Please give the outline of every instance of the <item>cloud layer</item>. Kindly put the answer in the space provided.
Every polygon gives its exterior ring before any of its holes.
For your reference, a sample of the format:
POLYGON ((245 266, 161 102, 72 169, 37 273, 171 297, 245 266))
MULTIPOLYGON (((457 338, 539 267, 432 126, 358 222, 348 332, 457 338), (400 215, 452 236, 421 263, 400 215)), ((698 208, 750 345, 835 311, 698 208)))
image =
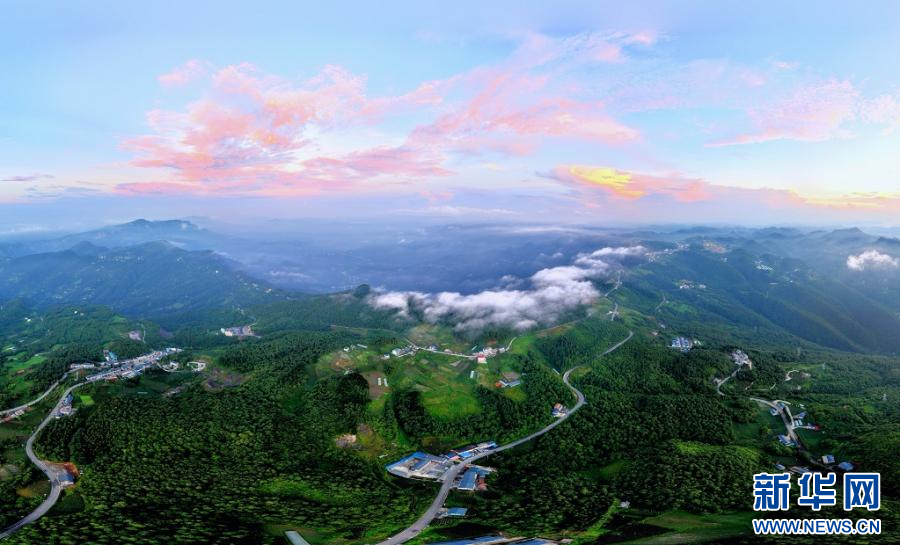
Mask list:
POLYGON ((179 110, 155 109, 146 114, 151 133, 126 139, 122 147, 136 155, 131 165, 158 171, 161 181, 120 184, 120 191, 143 193, 227 193, 274 195, 305 195, 329 189, 360 188, 378 181, 395 184, 450 175, 453 158, 485 155, 516 156, 531 155, 548 139, 591 142, 613 146, 637 140, 640 132, 611 116, 602 101, 585 93, 567 75, 573 68, 623 61, 627 49, 650 46, 655 39, 651 33, 607 33, 555 39, 531 33, 508 59, 438 80, 424 81, 406 93, 373 96, 368 90, 366 78, 339 66, 327 66, 316 75, 303 81, 266 74, 247 63, 215 69, 202 61, 192 60, 157 79, 168 88, 197 83, 205 88, 204 95, 179 110))
POLYGON ((876 250, 868 250, 856 255, 852 255, 848 256, 846 263, 849 269, 857 271, 862 271, 868 269, 897 269, 900 265, 900 259, 891 256, 880 252, 876 250))
POLYGON ((451 323, 457 331, 466 332, 478 331, 488 327, 506 327, 519 331, 527 330, 536 326, 556 323, 566 313, 591 304, 601 295, 593 282, 609 275, 627 257, 644 255, 645 249, 640 246, 628 247, 607 247, 588 253, 578 255, 571 265, 542 269, 528 279, 529 289, 497 289, 466 295, 455 292, 443 292, 432 294, 411 291, 378 293, 369 297, 369 303, 376 308, 394 310, 401 316, 421 315, 429 323, 451 323))

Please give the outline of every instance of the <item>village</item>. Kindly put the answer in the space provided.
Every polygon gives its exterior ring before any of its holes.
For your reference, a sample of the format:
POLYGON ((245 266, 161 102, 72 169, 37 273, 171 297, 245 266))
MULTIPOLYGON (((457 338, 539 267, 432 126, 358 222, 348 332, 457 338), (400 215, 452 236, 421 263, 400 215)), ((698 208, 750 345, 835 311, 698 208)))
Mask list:
MULTIPOLYGON (((443 455, 432 455, 418 451, 386 466, 388 472, 402 478, 442 481, 448 472, 457 464, 462 463, 484 452, 497 448, 497 443, 493 441, 488 441, 453 450, 443 455)), ((452 488, 463 491, 483 491, 487 489, 485 478, 494 469, 475 465, 470 465, 455 481, 452 488)))
POLYGON ((90 369, 99 368, 104 370, 98 373, 90 374, 84 378, 88 382, 94 382, 102 380, 113 380, 133 378, 139 375, 151 366, 159 366, 159 362, 166 357, 179 353, 182 349, 171 347, 155 351, 148 354, 125 360, 119 361, 117 356, 113 352, 105 351, 105 361, 98 364, 73 364, 69 370, 90 369))

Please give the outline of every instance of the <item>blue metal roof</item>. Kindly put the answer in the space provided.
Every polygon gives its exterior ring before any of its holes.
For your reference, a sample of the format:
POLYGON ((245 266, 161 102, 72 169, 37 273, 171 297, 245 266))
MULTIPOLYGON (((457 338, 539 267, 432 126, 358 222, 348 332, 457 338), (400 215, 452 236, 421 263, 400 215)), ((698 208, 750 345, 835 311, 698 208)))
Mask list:
POLYGON ((478 476, 478 472, 470 468, 463 476, 459 485, 458 488, 462 490, 474 490, 476 482, 478 476))
POLYGON ((411 459, 416 457, 416 455, 420 453, 417 452, 412 454, 411 454, 394 462, 389 463, 385 467, 389 468, 407 461, 411 459))
POLYGON ((421 459, 411 467, 411 471, 416 471, 420 470, 430 463, 431 460, 427 459, 421 459))
POLYGON ((484 536, 459 540, 450 541, 442 542, 435 542, 427 545, 471 545, 473 544, 491 542, 500 540, 503 538, 500 536, 493 535, 489 536, 484 536))

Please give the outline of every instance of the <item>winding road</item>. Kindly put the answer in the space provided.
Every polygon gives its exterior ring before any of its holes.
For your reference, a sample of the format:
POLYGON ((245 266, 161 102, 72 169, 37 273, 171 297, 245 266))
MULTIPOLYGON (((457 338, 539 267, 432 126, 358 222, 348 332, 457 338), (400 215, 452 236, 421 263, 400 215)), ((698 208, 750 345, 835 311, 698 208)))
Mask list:
MULTIPOLYGON (((51 484, 51 489, 49 494, 37 508, 23 518, 0 532, 0 539, 5 539, 23 527, 37 520, 48 512, 55 504, 61 494, 62 488, 60 480, 61 474, 55 467, 38 458, 33 451, 33 445, 37 437, 46 425, 53 419, 54 415, 63 403, 64 399, 73 391, 87 383, 82 382, 69 387, 65 391, 49 414, 38 426, 26 442, 25 450, 28 457, 34 465, 38 467, 47 477, 51 484)), ((49 394, 59 383, 58 381, 54 386, 40 397, 25 406, 37 403, 49 394)))
POLYGON ((27 408, 40 402, 50 394, 68 375, 72 371, 67 371, 41 395, 33 400, 22 405, 13 408, 0 411, 0 417, 3 417, 9 414, 11 414, 19 410, 27 408))
MULTIPOLYGON (((559 425, 583 406, 586 402, 583 393, 572 385, 569 380, 572 372, 581 367, 581 366, 568 369, 563 375, 563 382, 576 395, 576 403, 567 414, 555 420, 545 427, 527 436, 490 450, 482 452, 461 463, 454 466, 446 472, 441 480, 441 487, 432 503, 423 515, 411 525, 397 534, 377 544, 378 545, 398 545, 406 542, 414 538, 425 529, 436 516, 446 500, 457 478, 470 464, 494 454, 519 446, 545 434, 559 425)), ((607 355, 618 349, 633 337, 633 331, 629 331, 628 336, 597 356, 600 357, 607 355)))

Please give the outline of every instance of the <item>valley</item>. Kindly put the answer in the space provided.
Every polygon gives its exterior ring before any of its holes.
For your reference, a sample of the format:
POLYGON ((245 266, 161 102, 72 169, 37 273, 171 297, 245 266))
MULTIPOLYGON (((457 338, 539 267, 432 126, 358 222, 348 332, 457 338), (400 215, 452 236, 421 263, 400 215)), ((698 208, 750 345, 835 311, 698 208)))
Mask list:
MULTIPOLYGON (((723 254, 683 243, 639 241, 648 251, 597 280, 599 297, 584 309, 573 308, 557 322, 520 331, 501 322, 477 332, 456 329, 453 316, 433 321, 415 307, 403 314, 371 304, 371 287, 328 295, 286 294, 241 307, 148 317, 126 306, 117 310, 91 302, 78 308, 12 300, 0 309, 4 344, 4 415, 9 418, 0 427, 4 526, 39 513, 7 540, 26 543, 45 532, 102 543, 130 527, 147 541, 166 539, 168 529, 143 525, 161 515, 180 522, 184 542, 277 543, 286 530, 296 530, 311 544, 428 543, 488 535, 593 543, 746 540, 751 475, 757 471, 862 468, 885 474, 882 519, 893 520, 897 467, 891 455, 897 440, 898 360, 890 345, 850 330, 823 345, 821 332, 840 327, 840 316, 824 310, 798 330, 805 308, 786 303, 777 313, 750 301, 771 297, 777 258, 769 271, 737 248, 723 254), (457 464, 436 483, 411 481, 387 473, 385 465, 417 451, 436 454, 491 439, 502 445, 457 464), (179 347, 137 373, 90 369, 112 351, 122 361, 169 346, 179 347), (29 459, 74 463, 79 473, 72 487, 51 486, 29 459), (476 460, 492 469, 478 491, 454 490, 459 476, 476 460), (78 388, 69 417, 51 416, 66 388, 78 388), (463 508, 463 518, 435 516, 445 508, 463 508), (672 340, 680 336, 693 340, 690 348, 672 349, 672 340), (157 478, 151 486, 142 476, 150 470, 157 478)), ((809 277, 781 295, 807 293, 822 280, 809 277)), ((860 305, 890 305, 860 294, 860 305)))

